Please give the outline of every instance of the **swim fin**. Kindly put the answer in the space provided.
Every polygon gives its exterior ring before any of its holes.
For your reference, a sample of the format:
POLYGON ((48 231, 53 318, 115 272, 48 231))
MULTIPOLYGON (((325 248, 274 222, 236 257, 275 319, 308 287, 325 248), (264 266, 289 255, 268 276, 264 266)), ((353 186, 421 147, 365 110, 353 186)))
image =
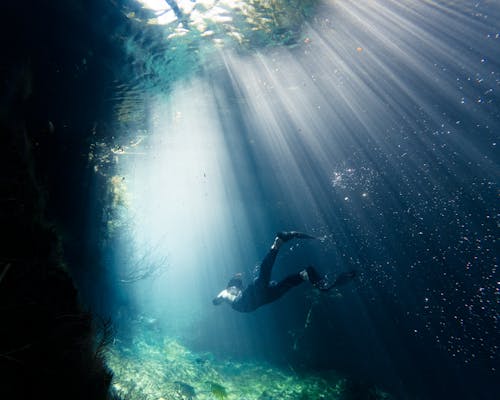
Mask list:
POLYGON ((285 242, 286 242, 295 238, 300 239, 317 239, 317 238, 308 234, 302 232, 296 231, 281 231, 276 234, 276 236, 285 242))

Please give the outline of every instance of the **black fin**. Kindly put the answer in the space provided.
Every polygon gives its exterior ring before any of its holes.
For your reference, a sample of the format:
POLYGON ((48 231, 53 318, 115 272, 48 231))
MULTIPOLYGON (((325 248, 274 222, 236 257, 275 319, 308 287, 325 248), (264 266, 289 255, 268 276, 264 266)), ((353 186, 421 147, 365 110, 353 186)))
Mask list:
POLYGON ((276 234, 276 236, 285 242, 295 238, 300 239, 317 239, 317 238, 308 234, 302 232, 294 231, 281 231, 276 234))

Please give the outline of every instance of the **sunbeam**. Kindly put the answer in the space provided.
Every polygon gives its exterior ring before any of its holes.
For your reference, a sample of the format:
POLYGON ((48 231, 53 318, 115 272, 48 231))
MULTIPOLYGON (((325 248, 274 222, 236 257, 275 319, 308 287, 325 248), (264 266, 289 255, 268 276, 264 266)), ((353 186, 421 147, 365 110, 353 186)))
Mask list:
POLYGON ((500 391, 500 277, 498 271, 500 164, 498 146, 500 123, 500 0, 30 0, 5 2, 2 12, 2 79, 0 83, 1 202, 0 301, 3 321, 0 330, 0 399, 67 398, 74 400, 360 400, 427 399, 496 400, 500 391))
MULTIPOLYGON (((496 292, 493 223, 489 202, 494 196, 498 174, 496 139, 499 122, 497 89, 500 84, 497 27, 489 22, 500 15, 493 5, 488 20, 476 11, 456 4, 427 1, 343 1, 320 2, 291 45, 244 48, 247 32, 231 28, 233 42, 205 33, 206 26, 194 37, 195 28, 184 25, 183 42, 171 42, 204 54, 196 71, 170 84, 164 94, 153 91, 147 102, 147 137, 136 148, 137 154, 120 154, 120 172, 127 182, 134 233, 122 246, 153 249, 168 258, 167 273, 154 280, 145 280, 133 288, 133 301, 140 313, 155 316, 162 328, 196 348, 242 357, 258 357, 274 349, 273 361, 285 362, 302 344, 317 364, 330 363, 319 355, 321 346, 343 352, 323 338, 315 345, 301 343, 303 336, 319 334, 308 324, 314 312, 325 321, 322 329, 338 334, 332 326, 342 326, 347 336, 364 340, 359 333, 370 329, 373 337, 362 346, 375 354, 379 368, 359 367, 358 372, 394 385, 390 389, 405 393, 398 382, 404 381, 416 391, 423 373, 400 368, 401 363, 415 356, 414 349, 391 345, 407 335, 413 340, 428 341, 465 365, 498 357, 496 347, 484 346, 492 326, 498 326, 493 296, 496 292), (277 259, 296 268, 310 263, 333 275, 352 268, 360 269, 360 282, 345 295, 359 316, 353 326, 344 326, 348 314, 340 294, 322 301, 299 290, 284 303, 298 312, 286 318, 281 306, 259 312, 257 318, 276 318, 257 336, 250 320, 213 307, 210 300, 235 272, 244 272, 247 282, 270 245, 277 230, 301 229, 319 237, 319 242, 293 244, 277 259), (462 247, 472 236, 483 245, 474 249, 462 247), (285 341, 276 322, 292 326, 285 341), (467 264, 477 262, 478 273, 472 277, 467 264), (388 309, 382 317, 378 312, 382 304, 388 309), (470 307, 483 311, 471 314, 470 307)), ((333 362, 350 370, 347 350, 333 362)), ((195 4, 192 12, 184 8, 187 22, 198 9, 195 4)), ((293 267, 284 266, 275 275, 285 275, 293 267)), ((223 11, 235 17, 239 8, 223 11)), ((431 354, 420 354, 425 365, 431 354)))

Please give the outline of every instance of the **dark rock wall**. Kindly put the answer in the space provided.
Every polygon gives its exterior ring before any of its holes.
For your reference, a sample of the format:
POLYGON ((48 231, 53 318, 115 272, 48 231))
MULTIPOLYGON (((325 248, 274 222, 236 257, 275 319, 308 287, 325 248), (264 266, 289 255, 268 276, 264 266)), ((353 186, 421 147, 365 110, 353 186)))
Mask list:
POLYGON ((98 223, 93 220, 97 213, 91 197, 95 183, 87 165, 88 148, 100 128, 101 135, 113 135, 106 121, 112 106, 107 99, 113 84, 115 63, 119 63, 120 51, 115 45, 113 29, 119 25, 120 17, 116 7, 109 1, 53 1, 12 2, 1 7, 0 39, 2 48, 0 67, 0 149, 0 224, 2 236, 0 243, 0 377, 0 399, 62 398, 83 399, 106 399, 111 376, 103 361, 96 325, 97 316, 87 312, 90 308, 83 304, 73 278, 86 275, 89 280, 99 281, 99 258, 95 255, 98 247, 98 223))

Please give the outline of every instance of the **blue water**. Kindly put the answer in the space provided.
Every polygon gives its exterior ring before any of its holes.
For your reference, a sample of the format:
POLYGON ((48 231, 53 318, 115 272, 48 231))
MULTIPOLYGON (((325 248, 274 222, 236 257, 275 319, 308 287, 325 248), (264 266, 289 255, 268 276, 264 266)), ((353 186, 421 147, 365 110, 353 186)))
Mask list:
POLYGON ((105 219, 108 235, 100 250, 106 267, 105 292, 87 289, 87 301, 115 320, 118 340, 124 347, 145 344, 134 356, 142 360, 144 349, 162 348, 165 337, 186 349, 181 359, 209 359, 210 367, 195 364, 194 373, 207 373, 225 360, 243 365, 270 365, 296 375, 306 374, 321 377, 334 371, 363 387, 378 387, 400 399, 495 399, 498 393, 499 343, 498 209, 499 159, 497 147, 500 124, 500 5, 493 1, 338 1, 313 3, 273 3, 287 18, 270 29, 264 21, 269 10, 256 15, 253 23, 229 8, 221 16, 233 15, 233 20, 212 22, 213 34, 194 29, 194 13, 182 29, 177 25, 145 25, 132 1, 121 4, 128 17, 117 30, 128 63, 114 69, 118 78, 110 100, 114 105, 112 141, 95 142, 93 168, 109 182, 105 219), (273 276, 276 280, 309 264, 332 276, 354 268, 359 274, 354 281, 325 295, 305 284, 252 314, 240 314, 227 307, 214 307, 211 301, 235 272, 242 272, 247 283, 279 230, 304 230, 322 239, 311 242, 294 241, 280 251, 273 276))

